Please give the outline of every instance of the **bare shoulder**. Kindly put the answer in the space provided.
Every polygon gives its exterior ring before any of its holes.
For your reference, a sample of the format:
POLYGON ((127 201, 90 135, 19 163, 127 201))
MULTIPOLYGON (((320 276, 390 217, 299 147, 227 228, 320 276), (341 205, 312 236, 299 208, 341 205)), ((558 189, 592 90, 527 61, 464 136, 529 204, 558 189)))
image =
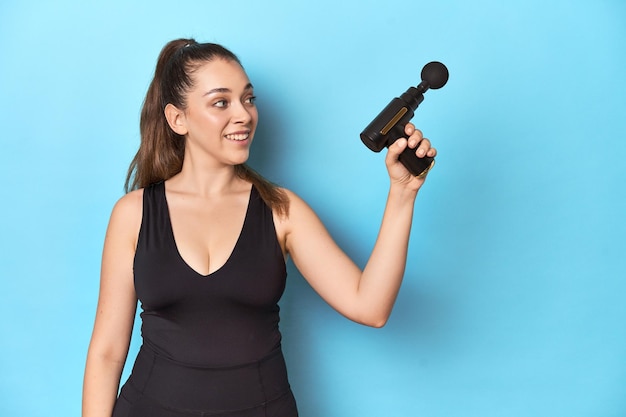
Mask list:
POLYGON ((289 213, 282 220, 287 223, 293 220, 298 218, 304 214, 309 213, 313 213, 311 208, 304 199, 294 192, 286 188, 281 188, 287 197, 289 201, 289 213))
POLYGON ((304 199, 294 192, 285 188, 281 188, 288 198, 289 202, 289 211, 287 216, 277 216, 275 213, 275 223, 280 237, 285 237, 294 231, 294 228, 297 228, 299 224, 314 224, 319 222, 319 219, 314 211, 304 199))
POLYGON ((121 197, 115 204, 113 211, 113 215, 118 215, 134 217, 138 215, 141 216, 142 212, 143 202, 143 189, 139 189, 130 192, 121 197))
POLYGON ((109 232, 113 232, 124 235, 136 237, 141 224, 143 208, 143 188, 129 192, 118 200, 115 204, 113 208, 109 224, 109 232))

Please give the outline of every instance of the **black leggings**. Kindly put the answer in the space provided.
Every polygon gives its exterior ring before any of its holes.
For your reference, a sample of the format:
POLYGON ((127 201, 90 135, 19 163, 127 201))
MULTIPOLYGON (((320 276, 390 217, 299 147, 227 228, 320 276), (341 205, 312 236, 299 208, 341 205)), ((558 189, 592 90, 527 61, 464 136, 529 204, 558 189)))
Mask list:
POLYGON ((261 361, 237 367, 225 368, 203 368, 182 366, 156 355, 143 346, 138 355, 130 377, 124 385, 116 402, 112 417, 189 417, 193 416, 214 417, 298 417, 296 404, 288 383, 286 369, 282 352, 278 349, 261 361))

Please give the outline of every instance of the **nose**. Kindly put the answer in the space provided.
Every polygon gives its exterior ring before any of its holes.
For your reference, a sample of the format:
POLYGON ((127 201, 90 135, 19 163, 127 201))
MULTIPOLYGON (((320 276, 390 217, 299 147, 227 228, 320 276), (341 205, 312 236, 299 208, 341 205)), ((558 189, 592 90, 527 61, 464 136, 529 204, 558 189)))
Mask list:
POLYGON ((240 124, 247 124, 251 122, 253 118, 253 113, 256 109, 249 107, 244 103, 238 102, 232 106, 233 114, 233 122, 240 124))

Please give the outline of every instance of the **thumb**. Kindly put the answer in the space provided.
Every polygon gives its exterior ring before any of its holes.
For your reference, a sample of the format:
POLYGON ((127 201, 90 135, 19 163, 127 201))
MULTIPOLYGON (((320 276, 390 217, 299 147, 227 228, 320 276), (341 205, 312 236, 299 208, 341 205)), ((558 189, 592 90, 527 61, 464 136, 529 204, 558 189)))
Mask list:
POLYGON ((386 158, 388 163, 393 163, 397 161, 399 156, 402 152, 407 147, 408 143, 407 139, 401 138, 394 142, 391 146, 389 146, 386 158))

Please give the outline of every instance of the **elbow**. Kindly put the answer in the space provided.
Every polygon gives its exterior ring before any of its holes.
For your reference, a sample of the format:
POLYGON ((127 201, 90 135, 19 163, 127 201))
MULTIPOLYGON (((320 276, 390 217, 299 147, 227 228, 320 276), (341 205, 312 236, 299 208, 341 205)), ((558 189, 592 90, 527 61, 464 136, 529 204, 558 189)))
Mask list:
POLYGON ((386 325, 391 315, 391 308, 372 308, 371 303, 367 309, 363 307, 350 312, 342 312, 344 316, 352 321, 365 326, 375 328, 381 328, 386 325))
POLYGON ((385 326, 388 320, 386 319, 388 318, 384 318, 384 319, 376 321, 371 322, 369 325, 371 327, 379 329, 385 326))
POLYGON ((381 328, 385 326, 387 324, 389 316, 377 316, 379 317, 374 317, 362 318, 364 319, 357 321, 361 324, 369 327, 376 328, 381 328))

